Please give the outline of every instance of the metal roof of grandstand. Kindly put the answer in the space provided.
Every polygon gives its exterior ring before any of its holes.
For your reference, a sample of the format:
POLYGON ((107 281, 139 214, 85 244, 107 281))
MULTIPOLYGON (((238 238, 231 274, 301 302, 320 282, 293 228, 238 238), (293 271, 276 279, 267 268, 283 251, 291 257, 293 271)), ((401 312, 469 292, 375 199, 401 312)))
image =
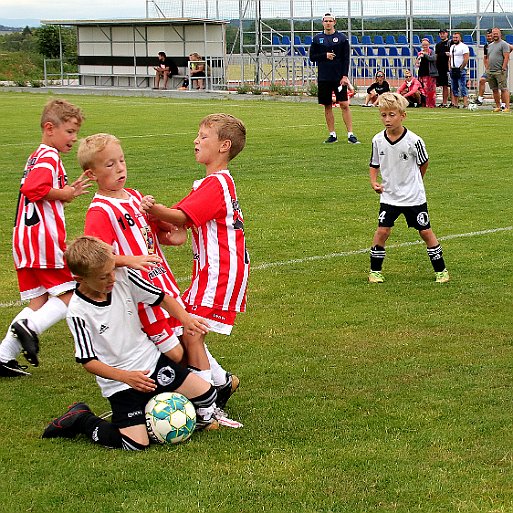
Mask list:
POLYGON ((92 25, 146 25, 172 25, 174 24, 179 25, 188 24, 190 25, 207 23, 212 24, 225 24, 230 23, 227 21, 202 18, 144 18, 122 19, 106 19, 84 20, 41 20, 41 24, 52 25, 71 25, 76 26, 85 25, 83 26, 92 25))

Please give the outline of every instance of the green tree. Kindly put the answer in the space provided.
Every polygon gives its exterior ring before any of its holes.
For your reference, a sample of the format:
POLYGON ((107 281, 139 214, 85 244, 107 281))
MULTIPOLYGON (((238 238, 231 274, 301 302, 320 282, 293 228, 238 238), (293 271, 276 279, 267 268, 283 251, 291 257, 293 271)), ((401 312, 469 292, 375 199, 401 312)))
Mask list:
POLYGON ((37 35, 39 51, 44 57, 49 58, 58 58, 60 55, 60 51, 61 39, 59 34, 59 30, 57 26, 49 25, 45 25, 37 30, 37 35))

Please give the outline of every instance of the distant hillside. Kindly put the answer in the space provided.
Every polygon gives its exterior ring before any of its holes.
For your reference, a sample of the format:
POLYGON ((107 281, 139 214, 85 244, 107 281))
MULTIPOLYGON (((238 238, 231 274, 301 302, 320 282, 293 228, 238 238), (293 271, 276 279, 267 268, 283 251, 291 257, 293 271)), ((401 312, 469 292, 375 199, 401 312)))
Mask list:
POLYGON ((0 31, 5 32, 17 32, 23 30, 26 26, 33 27, 40 27, 40 19, 12 19, 0 18, 0 31))

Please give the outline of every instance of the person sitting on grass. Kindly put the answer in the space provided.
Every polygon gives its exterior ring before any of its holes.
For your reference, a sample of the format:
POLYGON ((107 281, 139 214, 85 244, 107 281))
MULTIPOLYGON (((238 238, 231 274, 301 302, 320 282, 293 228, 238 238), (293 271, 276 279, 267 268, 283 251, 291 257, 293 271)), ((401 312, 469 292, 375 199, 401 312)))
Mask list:
POLYGON ((397 90, 397 93, 404 97, 408 102, 408 107, 421 107, 423 102, 424 90, 423 92, 422 85, 419 80, 412 75, 411 71, 407 69, 404 72, 404 81, 397 90))
POLYGON ((73 405, 61 416, 50 423, 43 432, 42 438, 71 438, 83 433, 94 442, 109 448, 122 448, 126 450, 142 450, 150 446, 144 414, 145 406, 151 397, 163 392, 178 392, 189 398, 197 411, 197 429, 218 429, 219 425, 214 417, 215 389, 212 385, 160 352, 143 331, 137 313, 138 303, 159 304, 183 324, 185 333, 205 335, 208 330, 208 323, 191 317, 176 300, 142 278, 136 271, 124 267, 116 268, 113 248, 95 237, 81 236, 71 243, 65 253, 65 259, 78 284, 69 304, 66 320, 75 340, 75 358, 87 371, 95 375, 103 396, 109 400, 112 411, 112 423, 95 416, 85 403, 80 402, 73 405))
POLYGON ((378 71, 375 76, 375 82, 367 88, 367 95, 364 102, 363 107, 371 107, 376 106, 380 95, 391 90, 389 84, 385 79, 385 75, 383 71, 378 71))
POLYGON ((375 233, 370 251, 370 272, 368 278, 369 283, 383 283, 382 267, 385 256, 385 245, 395 221, 401 214, 405 216, 408 226, 417 230, 427 246, 427 253, 435 272, 435 279, 437 283, 449 282, 449 274, 445 266, 442 249, 431 227, 423 179, 428 167, 428 156, 424 142, 421 138, 403 126, 403 121, 406 117, 407 99, 397 93, 388 92, 380 96, 378 104, 381 119, 386 129, 375 135, 372 141, 372 151, 369 170, 371 187, 380 195, 380 207, 378 219, 378 227, 375 233), (377 181, 379 173, 381 177, 381 183, 377 181))

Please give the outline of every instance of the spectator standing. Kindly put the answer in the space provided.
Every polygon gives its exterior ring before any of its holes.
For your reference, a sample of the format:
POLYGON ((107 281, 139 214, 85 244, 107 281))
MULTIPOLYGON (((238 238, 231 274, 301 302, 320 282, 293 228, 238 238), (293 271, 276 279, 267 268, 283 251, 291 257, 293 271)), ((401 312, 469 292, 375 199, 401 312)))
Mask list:
POLYGON ((349 106, 348 90, 349 82, 348 76, 350 61, 350 45, 346 36, 335 29, 336 19, 332 14, 326 13, 322 18, 323 32, 314 36, 309 53, 310 60, 318 65, 318 103, 324 106, 325 118, 329 133, 329 137, 323 142, 329 144, 338 142, 333 111, 332 95, 334 94, 342 112, 342 116, 348 132, 348 144, 360 144, 352 129, 352 116, 349 106))
POLYGON ((451 107, 459 108, 459 97, 463 98, 463 104, 465 108, 468 106, 467 73, 467 66, 469 59, 470 52, 468 46, 462 42, 462 37, 460 32, 454 32, 452 40, 452 44, 449 51, 449 62, 451 77, 452 101, 451 107))
POLYGON ((489 44, 493 42, 492 29, 488 29, 486 33, 486 39, 487 41, 483 48, 484 56, 484 67, 485 69, 479 81, 478 88, 478 96, 475 102, 478 105, 482 105, 484 100, 484 95, 486 84, 488 80, 488 76, 487 72, 488 66, 488 58, 487 51, 489 44))
POLYGON ((511 49, 509 44, 502 39, 501 30, 493 27, 492 32, 493 42, 488 46, 487 59, 488 65, 487 72, 489 85, 492 91, 496 106, 493 110, 495 112, 510 112, 510 98, 507 83, 507 75, 511 49), (501 109, 501 99, 504 104, 504 109, 501 109))
POLYGON ((421 42, 421 50, 419 53, 415 64, 418 68, 418 77, 423 87, 426 98, 426 107, 431 108, 436 107, 436 78, 438 75, 438 70, 436 64, 436 55, 430 47, 428 38, 424 38, 421 42))
POLYGON ((449 64, 448 60, 451 43, 448 37, 448 30, 442 27, 439 31, 440 41, 435 45, 436 64, 438 75, 436 78, 436 85, 442 88, 442 102, 438 107, 448 107, 449 89, 449 64))

